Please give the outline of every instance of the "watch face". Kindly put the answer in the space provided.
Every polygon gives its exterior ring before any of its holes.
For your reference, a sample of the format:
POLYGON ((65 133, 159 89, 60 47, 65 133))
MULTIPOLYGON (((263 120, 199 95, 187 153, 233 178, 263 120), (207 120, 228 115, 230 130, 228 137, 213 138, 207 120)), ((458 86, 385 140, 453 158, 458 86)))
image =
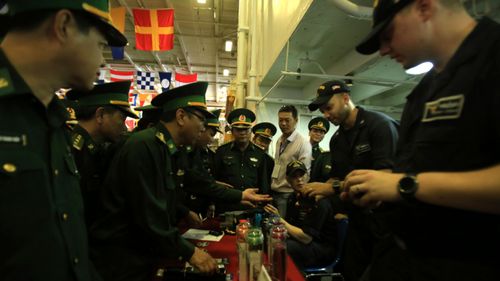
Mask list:
POLYGON ((400 189, 401 192, 410 193, 411 193, 415 190, 416 186, 416 181, 415 177, 411 176, 406 176, 402 178, 399 183, 400 189))

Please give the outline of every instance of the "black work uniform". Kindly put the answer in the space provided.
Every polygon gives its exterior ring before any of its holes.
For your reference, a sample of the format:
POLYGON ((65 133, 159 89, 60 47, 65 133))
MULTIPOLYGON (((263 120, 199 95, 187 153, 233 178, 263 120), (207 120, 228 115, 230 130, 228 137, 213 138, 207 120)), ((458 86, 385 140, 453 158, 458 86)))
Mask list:
MULTIPOLYGON (((483 18, 463 42, 441 73, 430 71, 408 97, 401 121, 401 132, 397 155, 395 171, 404 173, 470 171, 498 165, 500 161, 500 25, 487 18, 483 18)), ((393 222, 393 227, 400 239, 400 245, 406 248, 409 255, 408 280, 500 280, 500 216, 438 206, 417 202, 413 204, 400 204, 395 211, 402 216, 393 222)), ((381 272, 376 281, 385 279, 381 272)))
MULTIPOLYGON (((241 151, 232 141, 218 148, 215 155, 215 179, 219 181, 227 183, 233 186, 234 188, 242 191, 248 188, 258 188, 258 192, 262 194, 269 194, 270 188, 272 170, 274 169, 274 161, 270 161, 270 156, 262 149, 250 142, 245 150, 241 151)), ((240 204, 238 206, 234 205, 228 206, 219 206, 219 211, 238 210, 247 209, 247 207, 240 204)))
POLYGON ((299 198, 301 196, 294 193, 289 198, 287 204, 287 214, 286 218, 287 222, 301 229, 306 234, 311 236, 312 240, 309 244, 304 244, 292 238, 287 239, 287 248, 289 254, 300 269, 313 266, 322 266, 333 262, 335 255, 335 247, 337 239, 337 229, 333 211, 328 198, 323 198, 316 202, 310 202, 306 205, 299 198))
MULTIPOLYGON (((348 173, 356 169, 393 169, 394 159, 398 137, 398 125, 396 121, 384 114, 357 107, 358 111, 354 126, 347 131, 341 125, 330 140, 331 168, 330 177, 343 180, 348 173)), ((370 211, 348 204, 347 211, 350 219, 345 244, 345 258, 344 277, 348 280, 358 280, 366 269, 372 256, 372 249, 377 241, 374 237, 374 231, 380 231, 373 228, 375 216, 370 211)))
POLYGON ((78 173, 70 147, 70 138, 65 125, 69 113, 55 96, 46 107, 37 99, 0 49, 0 273, 0 280, 49 280, 53 281, 92 280, 88 253, 87 232, 84 220, 82 199, 78 181, 78 173))
MULTIPOLYGON (((184 181, 201 178, 184 167, 187 158, 186 153, 175 145, 168 131, 163 124, 159 123, 154 127, 132 134, 114 158, 104 184, 102 196, 104 209, 102 216, 91 228, 93 258, 98 269, 105 280, 151 280, 155 266, 161 259, 170 258, 189 261, 194 251, 194 246, 182 237, 180 232, 175 226, 178 220, 178 211, 183 209, 180 203, 179 188, 184 188, 184 181)), ((197 195, 218 197, 228 201, 237 202, 241 200, 241 192, 233 190, 221 188, 201 182, 197 185, 188 182, 187 186, 197 186, 197 195)))

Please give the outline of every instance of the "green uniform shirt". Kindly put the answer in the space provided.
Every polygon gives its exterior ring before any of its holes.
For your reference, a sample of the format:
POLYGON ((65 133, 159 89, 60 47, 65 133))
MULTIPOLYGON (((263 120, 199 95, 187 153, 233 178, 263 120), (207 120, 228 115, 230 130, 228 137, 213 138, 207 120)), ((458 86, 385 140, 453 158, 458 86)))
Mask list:
POLYGON ((319 144, 314 144, 316 145, 312 145, 312 154, 311 167, 311 171, 314 166, 315 162, 315 160, 317 160, 323 151, 319 144))
POLYGON ((268 160, 268 156, 266 152, 252 143, 250 143, 244 151, 241 151, 232 141, 218 148, 215 157, 215 178, 220 181, 230 184, 235 188, 241 190, 249 188, 258 188, 260 193, 265 194, 269 194, 270 190, 271 175, 274 167, 274 162, 272 163, 268 160))
MULTIPOLYGON (((200 178, 184 166, 186 162, 186 155, 182 148, 178 148, 174 143, 167 129, 160 123, 154 127, 132 134, 114 158, 103 187, 103 197, 104 213, 91 229, 92 245, 96 253, 96 265, 104 278, 115 279, 133 274, 142 275, 146 279, 160 259, 169 258, 188 260, 193 254, 194 246, 182 237, 176 226, 177 220, 177 212, 181 209, 179 191, 200 178)), ((211 190, 211 185, 199 182, 197 189, 201 195, 214 194, 218 193, 211 190)), ((231 192, 230 200, 241 200, 241 192, 231 192)), ((128 280, 142 280, 139 278, 124 278, 128 280)))
POLYGON ((325 151, 325 152, 320 153, 318 157, 316 158, 315 159, 315 164, 312 166, 310 176, 310 182, 326 182, 330 177, 330 173, 332 168, 331 163, 331 155, 329 151, 325 151))
POLYGON ((205 211, 211 201, 218 203, 239 203, 242 198, 242 190, 229 189, 216 183, 211 171, 213 171, 213 160, 215 155, 210 149, 196 149, 187 155, 189 160, 187 166, 189 166, 186 173, 183 190, 185 194, 184 198, 186 198, 186 205, 191 210, 200 212, 205 211))
POLYGON ((93 141, 91 137, 85 129, 78 125, 73 128, 72 135, 72 150, 80 175, 80 185, 85 207, 85 217, 88 228, 97 218, 97 209, 99 205, 99 192, 106 174, 107 168, 105 160, 106 156, 103 145, 98 144, 93 141))
POLYGON ((91 280, 89 267, 87 234, 83 213, 83 205, 78 180, 78 173, 70 147, 70 138, 65 125, 67 111, 56 97, 51 101, 47 108, 35 97, 0 49, 0 223, 0 280, 49 280, 54 281, 91 280))

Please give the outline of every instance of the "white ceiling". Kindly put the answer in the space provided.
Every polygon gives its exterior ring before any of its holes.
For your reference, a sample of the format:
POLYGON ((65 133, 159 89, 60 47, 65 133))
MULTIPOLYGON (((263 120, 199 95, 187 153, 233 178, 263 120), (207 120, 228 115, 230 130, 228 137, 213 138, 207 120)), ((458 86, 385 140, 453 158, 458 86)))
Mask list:
MULTIPOLYGON (((302 74, 298 80, 296 75, 286 75, 278 87, 291 88, 304 92, 300 99, 307 101, 314 97, 316 89, 322 82, 348 75, 353 77, 352 97, 355 102, 386 112, 397 118, 402 109, 406 96, 421 77, 407 75, 399 64, 386 58, 381 58, 377 55, 363 56, 356 53, 354 47, 370 29, 371 21, 352 17, 332 3, 336 0, 314 0, 289 41, 288 54, 286 45, 269 71, 262 79, 260 86, 268 88, 275 84, 284 71, 296 72, 299 67, 302 74), (288 56, 288 67, 284 63, 288 56)), ((207 0, 207 4, 200 4, 195 0, 110 0, 112 7, 122 6, 127 8, 126 23, 126 35, 130 43, 125 49, 129 59, 112 61, 110 49, 105 52, 106 61, 114 68, 128 69, 139 68, 146 70, 172 70, 184 72, 197 72, 199 79, 217 86, 227 85, 236 75, 236 34, 238 22, 238 0, 207 0), (173 50, 162 52, 148 52, 136 50, 132 15, 130 9, 138 7, 155 9, 162 8, 175 8, 175 41, 173 50), (234 52, 229 53, 224 51, 224 42, 227 38, 232 40, 234 52), (230 75, 226 77, 222 75, 224 67, 230 70, 230 75)), ((477 17, 486 14, 500 22, 500 0, 466 0, 465 3, 471 13, 477 17)), ((356 4, 367 7, 372 6, 372 0, 351 0, 356 4)), ((283 98, 272 91, 267 98, 283 98)))
MULTIPOLYGON (((335 0, 315 0, 312 4, 293 34, 289 41, 288 54, 286 45, 269 72, 265 75, 260 86, 269 87, 274 85, 284 71, 297 72, 299 67, 302 74, 299 79, 294 75, 288 75, 279 83, 279 87, 285 87, 301 90, 303 94, 301 99, 310 100, 314 97, 317 87, 324 81, 341 78, 346 75, 354 76, 351 95, 356 103, 384 111, 397 118, 401 112, 406 96, 422 77, 407 75, 399 64, 387 58, 381 58, 377 54, 370 56, 363 56, 356 53, 354 48, 371 28, 371 21, 352 17, 340 9, 334 4, 335 0), (288 68, 284 65, 288 56, 288 68)), ((500 0, 466 0, 465 4, 471 14, 477 17, 486 14, 500 22, 500 0)), ((352 0, 352 2, 361 6, 370 7, 372 0, 352 0)), ((271 92, 267 98, 284 98, 271 92)))
POLYGON ((131 58, 118 61, 113 60, 109 49, 105 51, 105 57, 108 64, 115 68, 127 69, 140 68, 146 70, 169 70, 180 71, 185 73, 194 72, 198 73, 198 80, 208 81, 212 84, 228 84, 230 79, 234 78, 236 71, 236 50, 230 53, 224 51, 224 43, 228 38, 234 42, 233 50, 236 46, 236 33, 238 21, 238 0, 207 0, 205 4, 200 4, 195 0, 110 0, 112 7, 123 7, 127 8, 125 34, 129 41, 129 46, 125 47, 126 57, 131 58), (162 9, 171 8, 175 9, 174 19, 174 50, 159 52, 148 52, 135 49, 135 40, 133 18, 130 10, 134 8, 162 9), (223 76, 223 68, 228 68, 231 74, 227 77, 223 76))

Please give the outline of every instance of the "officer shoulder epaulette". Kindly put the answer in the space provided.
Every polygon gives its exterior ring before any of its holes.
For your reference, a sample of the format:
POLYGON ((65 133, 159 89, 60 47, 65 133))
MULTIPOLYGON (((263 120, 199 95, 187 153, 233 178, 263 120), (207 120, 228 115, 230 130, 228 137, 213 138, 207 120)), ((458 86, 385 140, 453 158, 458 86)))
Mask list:
POLYGON ((84 144, 84 140, 82 135, 75 133, 72 137, 72 145, 75 149, 80 150, 81 150, 84 144))

